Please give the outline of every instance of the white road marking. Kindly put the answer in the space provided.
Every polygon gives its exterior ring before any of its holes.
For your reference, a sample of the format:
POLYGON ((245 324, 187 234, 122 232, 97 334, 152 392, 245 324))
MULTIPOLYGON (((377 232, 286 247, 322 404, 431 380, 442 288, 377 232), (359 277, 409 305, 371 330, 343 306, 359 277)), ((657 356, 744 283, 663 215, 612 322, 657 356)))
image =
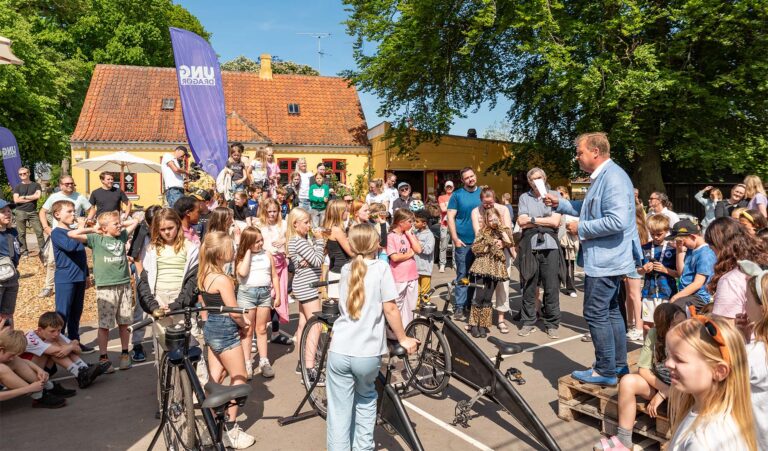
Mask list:
POLYGON ((487 446, 482 443, 432 415, 409 402, 403 399, 403 403, 406 407, 445 430, 458 437, 477 448, 484 451, 493 451, 493 448, 487 446))
POLYGON ((544 348, 549 347, 583 337, 586 334, 579 334, 579 335, 557 340, 543 344, 531 347, 524 349, 524 352, 532 352, 544 348))

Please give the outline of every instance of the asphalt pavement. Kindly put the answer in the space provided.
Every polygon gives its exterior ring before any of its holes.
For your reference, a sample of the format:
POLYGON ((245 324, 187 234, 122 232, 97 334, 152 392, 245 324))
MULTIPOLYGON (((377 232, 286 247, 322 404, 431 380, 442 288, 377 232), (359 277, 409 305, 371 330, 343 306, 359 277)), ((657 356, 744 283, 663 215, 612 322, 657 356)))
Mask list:
MULTIPOLYGON (((31 408, 31 399, 24 397, 0 403, 0 450, 21 450, 146 449, 159 422, 154 416, 156 401, 156 372, 148 336, 148 360, 128 370, 102 376, 93 386, 79 392, 64 408, 52 410, 31 408)), ((558 339, 550 339, 541 327, 525 338, 517 335, 519 326, 507 318, 511 333, 502 336, 495 327, 490 331, 493 336, 522 345, 525 350, 504 360, 500 368, 518 367, 528 383, 515 386, 564 450, 589 450, 600 437, 598 422, 589 419, 566 422, 557 417, 557 381, 559 377, 590 365, 594 359, 593 344, 579 340, 587 330, 582 315, 583 292, 579 291, 577 299, 560 294, 562 320, 558 339)), ((471 398, 475 393, 459 382, 452 380, 443 397, 433 398, 419 394, 405 399, 404 404, 426 450, 513 450, 541 448, 513 418, 490 401, 481 399, 474 406, 474 415, 467 428, 452 425, 456 402, 471 398)), ((306 391, 294 371, 297 353, 293 346, 270 345, 269 355, 277 376, 270 380, 255 375, 252 384, 254 389, 239 417, 240 425, 258 440, 252 449, 269 450, 325 450, 325 421, 318 417, 281 427, 275 419, 293 413, 306 391)), ((398 450, 407 449, 399 438, 390 436, 382 427, 376 427, 377 449, 398 450)), ((84 343, 95 345, 95 325, 84 325, 82 334, 84 343)), ((62 368, 54 377, 70 388, 77 388, 75 382, 62 368)), ((520 307, 520 288, 515 281, 510 297, 513 311, 520 307)), ((109 342, 112 361, 117 363, 120 347, 115 333, 109 342)), ((492 358, 497 350, 487 339, 473 339, 492 358)), ((291 305, 291 323, 283 328, 292 333, 298 317, 297 303, 291 305)), ((453 278, 451 269, 440 275, 435 267, 433 285, 453 278)), ((84 357, 88 362, 98 360, 95 353, 84 357)), ((157 449, 163 449, 162 438, 157 449)))

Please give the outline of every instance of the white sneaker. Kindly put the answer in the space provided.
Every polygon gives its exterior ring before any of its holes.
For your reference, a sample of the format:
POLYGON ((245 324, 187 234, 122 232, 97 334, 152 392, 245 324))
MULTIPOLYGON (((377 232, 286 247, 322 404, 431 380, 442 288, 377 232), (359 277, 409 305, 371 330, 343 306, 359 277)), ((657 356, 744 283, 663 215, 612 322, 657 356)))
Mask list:
POLYGON ((245 362, 246 370, 247 380, 251 380, 253 376, 253 365, 251 361, 247 361, 245 362))
POLYGON ((196 374, 202 386, 204 386, 208 382, 209 378, 208 370, 207 365, 205 359, 201 357, 201 358, 198 362, 196 369, 196 374))
POLYGON ((577 293, 575 292, 570 292, 569 295, 570 297, 575 298, 577 297, 577 293))
POLYGON ((630 334, 628 334, 628 337, 630 341, 638 342, 642 342, 643 340, 643 333, 641 330, 637 329, 632 329, 630 334))
POLYGON ((442 264, 439 268, 439 272, 442 273, 446 272, 445 271, 445 266, 443 265, 442 264))
POLYGON ((227 430, 223 437, 223 441, 226 446, 235 449, 244 449, 252 446, 255 442, 255 438, 252 436, 246 433, 240 428, 239 424, 235 423, 234 428, 227 430))
POLYGON ((631 338, 635 330, 636 330, 634 326, 632 326, 627 329, 626 336, 627 338, 631 338))

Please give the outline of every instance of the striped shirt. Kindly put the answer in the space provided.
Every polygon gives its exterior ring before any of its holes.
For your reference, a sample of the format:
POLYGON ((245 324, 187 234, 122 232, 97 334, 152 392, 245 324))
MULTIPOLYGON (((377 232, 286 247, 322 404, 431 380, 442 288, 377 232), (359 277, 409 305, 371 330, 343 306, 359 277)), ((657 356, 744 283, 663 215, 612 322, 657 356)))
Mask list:
POLYGON ((325 240, 321 239, 315 240, 313 245, 307 238, 296 237, 292 237, 288 244, 288 253, 295 268, 295 274, 292 285, 294 298, 300 302, 312 301, 318 298, 318 289, 309 285, 320 280, 321 269, 324 259, 324 254, 325 240), (302 267, 303 261, 309 266, 302 267))

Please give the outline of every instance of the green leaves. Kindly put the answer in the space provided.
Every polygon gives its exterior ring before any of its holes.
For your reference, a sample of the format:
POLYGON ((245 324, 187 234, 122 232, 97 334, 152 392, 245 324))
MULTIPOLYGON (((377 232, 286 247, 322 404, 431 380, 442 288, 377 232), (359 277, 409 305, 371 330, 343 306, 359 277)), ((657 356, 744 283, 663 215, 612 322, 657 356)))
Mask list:
POLYGON ((379 115, 393 117, 394 142, 409 153, 418 142, 410 137, 409 129, 417 128, 425 139, 434 139, 448 131, 453 119, 501 95, 512 100, 512 108, 507 113, 511 135, 527 144, 521 148, 524 156, 498 165, 509 170, 521 169, 532 155, 542 155, 567 162, 561 167, 569 172, 573 138, 582 131, 603 130, 610 134, 614 157, 637 176, 644 189, 663 189, 661 167, 695 169, 705 178, 731 172, 768 174, 768 116, 768 5, 764 1, 730 2, 707 0, 646 1, 642 0, 594 2, 583 0, 450 0, 391 1, 383 0, 345 0, 350 12, 347 31, 358 39, 354 50, 358 69, 344 74, 360 88, 382 98, 379 115))
POLYGON ((168 27, 173 26, 189 29, 207 39, 209 35, 196 18, 183 8, 169 0, 0 0, 0 34, 13 40, 13 52, 26 63, 22 66, 0 66, 0 124, 12 130, 18 141, 24 164, 30 164, 40 161, 57 163, 69 152, 69 137, 73 131, 96 63, 166 66, 173 66, 173 57, 168 27))

